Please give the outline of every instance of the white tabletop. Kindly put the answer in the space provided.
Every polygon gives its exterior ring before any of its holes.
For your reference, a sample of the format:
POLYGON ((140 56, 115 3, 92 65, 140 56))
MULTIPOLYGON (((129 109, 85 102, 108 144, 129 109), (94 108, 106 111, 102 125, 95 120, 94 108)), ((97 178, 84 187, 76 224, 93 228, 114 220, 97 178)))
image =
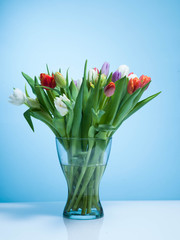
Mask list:
POLYGON ((96 220, 70 220, 62 217, 64 202, 38 203, 0 203, 0 239, 3 240, 60 240, 108 240, 112 239, 125 240, 157 240, 180 240, 180 201, 109 201, 107 202, 102 202, 105 215, 103 218, 96 220))

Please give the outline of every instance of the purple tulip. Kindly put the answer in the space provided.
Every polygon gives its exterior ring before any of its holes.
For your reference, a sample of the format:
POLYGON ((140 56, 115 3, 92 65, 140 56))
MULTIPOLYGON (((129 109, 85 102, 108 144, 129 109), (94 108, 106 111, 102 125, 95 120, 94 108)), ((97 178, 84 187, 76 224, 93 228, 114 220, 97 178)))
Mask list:
POLYGON ((105 62, 102 67, 101 70, 101 74, 105 74, 107 77, 109 73, 110 64, 107 62, 105 62))
POLYGON ((76 85, 77 88, 77 80, 73 80, 75 85, 76 85))
POLYGON ((112 81, 115 82, 121 78, 121 71, 120 73, 117 69, 117 71, 113 73, 112 77, 112 81))

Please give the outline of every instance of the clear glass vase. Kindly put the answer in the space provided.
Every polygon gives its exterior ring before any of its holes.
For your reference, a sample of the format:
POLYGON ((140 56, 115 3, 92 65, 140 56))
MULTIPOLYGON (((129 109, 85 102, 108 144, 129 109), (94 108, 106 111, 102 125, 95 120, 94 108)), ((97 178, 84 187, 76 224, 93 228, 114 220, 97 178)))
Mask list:
POLYGON ((99 186, 101 178, 105 170, 109 156, 111 147, 111 138, 104 139, 92 138, 56 138, 56 143, 59 160, 64 174, 67 181, 68 189, 68 196, 66 204, 64 209, 63 216, 72 219, 95 219, 103 217, 103 210, 100 202, 99 195, 99 186))

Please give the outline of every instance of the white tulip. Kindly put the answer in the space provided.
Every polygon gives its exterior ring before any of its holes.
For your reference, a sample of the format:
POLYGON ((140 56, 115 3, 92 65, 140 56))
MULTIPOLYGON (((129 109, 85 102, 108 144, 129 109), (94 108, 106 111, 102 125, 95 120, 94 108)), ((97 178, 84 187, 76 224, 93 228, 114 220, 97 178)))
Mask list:
POLYGON ((83 78, 77 80, 77 87, 79 91, 80 88, 82 83, 82 79, 83 78))
POLYGON ((126 65, 120 65, 118 69, 117 69, 120 73, 121 71, 121 77, 122 79, 125 75, 127 78, 130 71, 129 67, 126 65))
POLYGON ((9 98, 10 98, 9 102, 13 104, 18 106, 24 104, 26 100, 25 94, 19 89, 17 88, 16 87, 13 91, 13 95, 10 96, 9 98))
POLYGON ((66 105, 63 101, 66 101, 70 103, 70 101, 66 96, 65 94, 61 95, 60 97, 56 97, 54 100, 54 103, 57 110, 60 114, 61 116, 65 116, 68 112, 68 109, 66 105))
POLYGON ((137 75, 132 73, 132 75, 131 73, 128 77, 130 81, 130 79, 138 78, 138 76, 137 75))
POLYGON ((90 82, 92 82, 97 81, 98 77, 98 71, 94 69, 90 69, 88 73, 88 78, 90 82))

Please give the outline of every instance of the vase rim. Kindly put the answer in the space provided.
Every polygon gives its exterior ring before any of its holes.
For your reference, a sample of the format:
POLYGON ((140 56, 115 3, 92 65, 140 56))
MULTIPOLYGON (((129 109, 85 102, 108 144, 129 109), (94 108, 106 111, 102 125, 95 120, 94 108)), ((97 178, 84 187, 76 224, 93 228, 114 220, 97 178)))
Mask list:
POLYGON ((112 139, 112 135, 111 137, 107 137, 106 139, 102 138, 90 137, 85 138, 75 137, 55 137, 56 139, 60 139, 64 140, 62 139, 69 140, 74 140, 72 139, 79 140, 91 140, 89 139, 96 140, 105 140, 103 141, 112 139))

